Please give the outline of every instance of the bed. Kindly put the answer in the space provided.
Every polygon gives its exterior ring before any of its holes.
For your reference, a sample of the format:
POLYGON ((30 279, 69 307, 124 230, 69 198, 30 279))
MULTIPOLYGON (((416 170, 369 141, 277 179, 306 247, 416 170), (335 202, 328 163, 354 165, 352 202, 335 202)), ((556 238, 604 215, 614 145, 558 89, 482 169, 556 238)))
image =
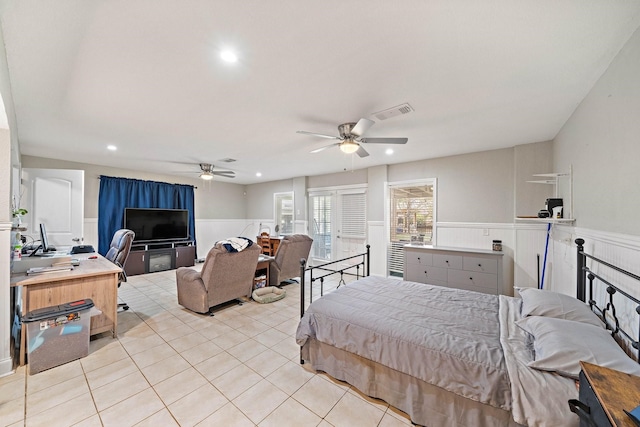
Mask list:
POLYGON ((333 273, 344 275, 354 268, 365 276, 316 300, 305 295, 305 276, 301 270, 301 320, 295 337, 301 348, 301 362, 350 384, 369 396, 381 399, 407 413, 415 424, 429 426, 565 426, 578 425, 580 419, 570 411, 568 400, 577 398, 576 379, 579 369, 577 357, 585 360, 594 356, 597 363, 640 375, 640 367, 626 355, 611 337, 621 335, 614 309, 600 310, 592 297, 593 279, 589 280, 589 304, 584 303, 587 276, 593 275, 586 266, 583 245, 578 245, 578 294, 582 300, 536 289, 523 289, 519 298, 500 295, 492 295, 368 275, 368 248, 360 263, 332 270, 330 263, 304 269, 312 284, 333 273), (569 352, 558 350, 574 340, 577 347, 569 352), (613 322, 602 322, 607 318, 614 318, 613 322))

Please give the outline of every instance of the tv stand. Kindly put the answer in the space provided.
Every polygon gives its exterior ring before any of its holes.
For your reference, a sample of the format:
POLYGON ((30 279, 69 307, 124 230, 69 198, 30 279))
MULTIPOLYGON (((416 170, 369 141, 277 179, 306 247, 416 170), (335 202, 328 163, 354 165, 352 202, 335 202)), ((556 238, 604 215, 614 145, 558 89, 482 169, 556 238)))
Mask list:
POLYGON ((175 269, 179 267, 187 267, 194 266, 195 262, 195 246, 193 240, 181 240, 179 241, 165 241, 133 243, 128 257, 124 267, 125 273, 129 276, 156 272, 175 269))

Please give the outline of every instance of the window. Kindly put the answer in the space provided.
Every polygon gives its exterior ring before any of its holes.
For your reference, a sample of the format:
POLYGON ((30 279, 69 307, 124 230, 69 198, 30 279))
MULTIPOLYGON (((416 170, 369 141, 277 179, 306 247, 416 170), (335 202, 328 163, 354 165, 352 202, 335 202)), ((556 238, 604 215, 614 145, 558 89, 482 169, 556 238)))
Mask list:
POLYGON ((288 235, 293 234, 294 212, 294 207, 293 192, 288 192, 284 193, 274 193, 275 221, 275 233, 281 235, 288 235))
POLYGON ((312 257, 326 261, 331 261, 331 244, 332 204, 333 196, 328 194, 322 195, 310 195, 311 217, 311 237, 313 238, 312 257))
POLYGON ((389 185, 389 240, 388 267, 390 276, 403 276, 403 246, 414 241, 424 242, 426 244, 431 244, 433 239, 435 179, 418 183, 408 184, 395 184, 389 185))

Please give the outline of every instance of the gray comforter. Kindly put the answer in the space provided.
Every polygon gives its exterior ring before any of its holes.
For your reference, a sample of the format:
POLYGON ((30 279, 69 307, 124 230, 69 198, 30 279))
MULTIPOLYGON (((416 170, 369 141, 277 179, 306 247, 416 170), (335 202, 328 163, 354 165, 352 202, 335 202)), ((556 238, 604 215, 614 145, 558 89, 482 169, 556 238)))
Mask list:
POLYGON ((386 278, 370 277, 337 290, 314 302, 301 320, 296 335, 297 343, 302 346, 310 337, 413 376, 467 398, 506 410, 511 410, 511 395, 508 375, 500 340, 499 303, 498 296, 477 293, 386 278))

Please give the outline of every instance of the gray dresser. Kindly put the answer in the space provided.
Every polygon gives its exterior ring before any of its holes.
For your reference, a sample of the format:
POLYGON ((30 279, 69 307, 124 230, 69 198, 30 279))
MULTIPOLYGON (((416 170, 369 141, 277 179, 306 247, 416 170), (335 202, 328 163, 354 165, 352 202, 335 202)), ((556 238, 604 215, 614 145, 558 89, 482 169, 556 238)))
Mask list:
POLYGON ((497 251, 463 248, 423 246, 415 245, 404 245, 404 280, 469 290, 491 294, 504 294, 503 283, 503 253, 497 251))

